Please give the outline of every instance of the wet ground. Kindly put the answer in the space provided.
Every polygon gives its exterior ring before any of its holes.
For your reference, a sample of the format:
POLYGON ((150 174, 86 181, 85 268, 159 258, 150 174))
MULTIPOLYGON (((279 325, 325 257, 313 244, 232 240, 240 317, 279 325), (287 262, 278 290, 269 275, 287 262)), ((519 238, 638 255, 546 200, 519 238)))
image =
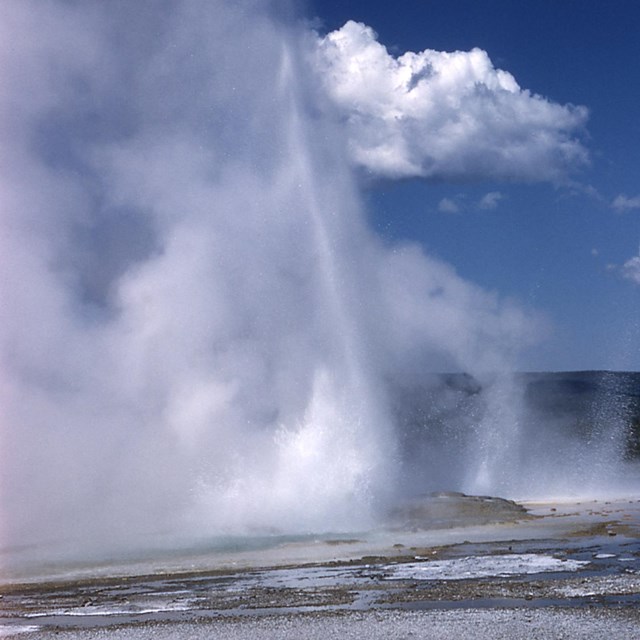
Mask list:
POLYGON ((50 568, 48 575, 6 575, 0 590, 0 637, 76 638, 247 637, 311 638, 348 637, 386 638, 593 637, 640 638, 640 500, 529 504, 527 513, 511 503, 490 503, 486 500, 446 494, 431 497, 395 516, 394 524, 363 539, 345 537, 281 544, 269 550, 198 556, 130 566, 128 571, 116 564, 94 568, 50 568), (429 517, 450 513, 454 527, 427 528, 429 517))

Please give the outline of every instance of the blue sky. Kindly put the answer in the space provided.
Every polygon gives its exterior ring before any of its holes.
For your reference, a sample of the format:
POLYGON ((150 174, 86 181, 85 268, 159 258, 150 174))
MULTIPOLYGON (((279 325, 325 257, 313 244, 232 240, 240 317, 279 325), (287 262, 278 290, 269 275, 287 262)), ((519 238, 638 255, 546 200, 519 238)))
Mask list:
POLYGON ((622 266, 640 254, 640 122, 638 106, 640 102, 640 3, 624 0, 609 2, 556 1, 516 2, 512 0, 430 0, 401 3, 317 0, 307 12, 318 17, 321 34, 338 29, 349 19, 373 27, 379 40, 394 57, 411 50, 467 51, 477 46, 487 52, 494 66, 512 74, 520 86, 555 103, 584 105, 590 113, 580 138, 589 155, 589 166, 577 167, 563 184, 495 180, 434 179, 382 180, 368 186, 365 197, 373 226, 388 240, 409 239, 420 242, 429 254, 451 263, 461 276, 543 314, 548 322, 548 338, 525 355, 525 369, 640 369, 640 283, 622 266))

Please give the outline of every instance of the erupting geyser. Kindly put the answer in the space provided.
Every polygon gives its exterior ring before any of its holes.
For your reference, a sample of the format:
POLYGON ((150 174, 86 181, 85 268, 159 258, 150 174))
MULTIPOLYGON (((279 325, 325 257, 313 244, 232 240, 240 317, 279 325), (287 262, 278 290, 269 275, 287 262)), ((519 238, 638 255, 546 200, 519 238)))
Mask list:
MULTIPOLYGON (((358 196, 354 167, 400 175, 451 176, 475 162, 471 152, 457 165, 454 142, 444 149, 437 119, 417 108, 407 119, 411 132, 401 132, 402 118, 387 122, 367 100, 349 116, 344 82, 345 56, 383 55, 371 32, 354 23, 327 39, 306 31, 264 2, 6 2, 0 8, 0 301, 0 492, 2 545, 74 541, 99 546, 125 544, 141 533, 204 537, 221 533, 325 531, 369 526, 397 493, 415 483, 506 494, 514 469, 533 474, 540 464, 522 465, 516 384, 507 373, 514 366, 513 353, 535 333, 535 324, 514 307, 458 277, 451 267, 425 256, 418 246, 386 246, 368 229, 358 196), (426 450, 406 466, 391 393, 394 383, 426 370, 470 372, 481 382, 483 400, 459 422, 472 435, 460 450, 443 447, 451 458, 449 471, 426 450), (429 153, 406 142, 423 134, 421 122, 427 122, 429 153), (374 118, 382 118, 393 131, 386 144, 374 118), (409 161, 396 163, 398 149, 407 149, 409 161)), ((537 124, 545 130, 550 173, 584 150, 569 134, 585 115, 522 92, 509 74, 493 69, 485 53, 456 54, 458 75, 444 82, 447 59, 432 51, 430 72, 415 58, 395 65, 410 91, 458 92, 461 101, 485 100, 467 87, 483 81, 497 110, 536 101, 537 124)), ((497 178, 510 172, 499 153, 487 173, 497 178)), ((483 146, 480 122, 468 142, 483 146)), ((517 159, 510 166, 516 177, 526 177, 517 159)))

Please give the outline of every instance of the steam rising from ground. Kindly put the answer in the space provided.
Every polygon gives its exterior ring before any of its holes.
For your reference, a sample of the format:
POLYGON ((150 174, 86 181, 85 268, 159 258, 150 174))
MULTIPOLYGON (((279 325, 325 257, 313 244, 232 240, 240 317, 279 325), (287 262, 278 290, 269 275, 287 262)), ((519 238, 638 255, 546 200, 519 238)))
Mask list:
MULTIPOLYGON (((568 133, 583 123, 583 111, 551 104, 520 90, 510 75, 493 70, 485 53, 408 55, 399 63, 386 62, 367 28, 351 23, 325 39, 302 30, 258 1, 118 3, 8 0, 0 5, 0 270, 0 404, 2 537, 4 544, 83 537, 99 544, 114 544, 136 532, 307 531, 368 526, 394 492, 402 465, 386 382, 423 370, 508 371, 517 347, 531 339, 536 329, 520 310, 458 277, 451 267, 424 255, 418 246, 384 246, 367 227, 350 168, 353 162, 395 175, 464 175, 480 165, 461 150, 493 136, 483 125, 495 115, 523 109, 524 116, 500 131, 498 156, 478 145, 487 176, 504 176, 507 161, 517 177, 535 178, 542 163, 548 170, 539 177, 553 179, 584 158, 584 149, 568 133), (368 116, 376 99, 367 95, 357 115, 350 116, 344 69, 362 59, 342 45, 355 38, 377 57, 372 74, 388 63, 407 86, 402 96, 377 100, 382 111, 404 110, 413 93, 430 106, 416 107, 403 125, 404 114, 368 116), (471 131, 451 139, 451 117, 438 118, 445 96, 459 96, 459 121, 472 121, 471 131), (416 126, 425 131, 424 149, 397 155, 416 126), (390 156, 371 137, 381 116, 388 125, 390 156), (523 132, 540 134, 530 149, 523 132), (505 157, 517 147, 519 161, 505 157)), ((505 468, 504 429, 478 459, 469 458, 470 474, 490 490, 494 448, 505 468)), ((501 399, 506 386, 494 385, 498 413, 511 411, 501 399)))

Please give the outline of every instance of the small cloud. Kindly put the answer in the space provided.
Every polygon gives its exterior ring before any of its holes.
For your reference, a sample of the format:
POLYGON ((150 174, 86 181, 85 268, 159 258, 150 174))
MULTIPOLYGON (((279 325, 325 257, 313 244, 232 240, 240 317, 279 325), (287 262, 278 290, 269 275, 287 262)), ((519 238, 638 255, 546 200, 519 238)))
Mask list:
POLYGON ((573 195, 582 195, 602 203, 605 199, 599 191, 592 185, 573 180, 567 181, 568 192, 573 195))
POLYGON ((498 204, 504 197, 502 193, 497 191, 493 191, 486 194, 481 198, 478 204, 479 209, 488 210, 497 208, 498 204))
POLYGON ((460 209, 459 205, 453 200, 445 197, 438 203, 438 211, 445 213, 459 213, 460 209))
POLYGON ((623 277, 633 282, 638 285, 640 285, 640 255, 633 257, 626 262, 624 264, 621 269, 623 277))
POLYGON ((487 193, 474 203, 469 202, 466 198, 464 194, 460 193, 452 197, 445 197, 440 200, 437 206, 439 212, 452 214, 475 210, 491 210, 496 209, 500 201, 506 198, 504 194, 498 191, 493 191, 487 193))
POLYGON ((638 255, 633 256, 621 265, 613 263, 607 264, 605 268, 607 271, 612 272, 633 283, 640 286, 640 248, 638 254, 638 255))
POLYGON ((591 255, 594 257, 598 257, 600 252, 599 251, 597 248, 592 248, 591 251, 591 255))
POLYGON ((620 212, 623 212, 634 209, 640 209, 640 195, 630 198, 623 194, 616 196, 611 205, 612 208, 620 212))

